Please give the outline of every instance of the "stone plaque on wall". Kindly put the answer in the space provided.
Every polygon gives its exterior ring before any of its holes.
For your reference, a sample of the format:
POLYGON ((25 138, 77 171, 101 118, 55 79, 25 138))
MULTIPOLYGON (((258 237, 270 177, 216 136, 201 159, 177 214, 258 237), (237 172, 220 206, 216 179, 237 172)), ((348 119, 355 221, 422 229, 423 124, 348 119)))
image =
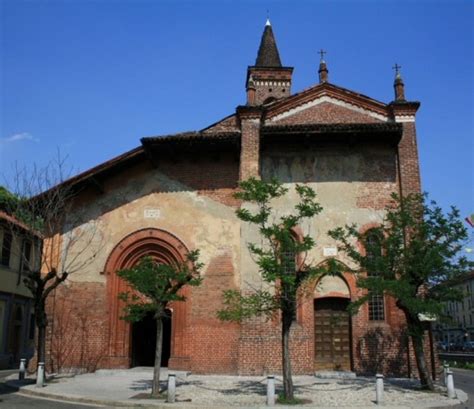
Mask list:
POLYGON ((145 209, 144 212, 144 218, 147 219, 159 219, 160 217, 160 210, 158 209, 151 208, 149 209, 145 209))
POLYGON ((338 252, 336 247, 324 247, 323 250, 323 256, 328 257, 330 257, 337 256, 338 252))

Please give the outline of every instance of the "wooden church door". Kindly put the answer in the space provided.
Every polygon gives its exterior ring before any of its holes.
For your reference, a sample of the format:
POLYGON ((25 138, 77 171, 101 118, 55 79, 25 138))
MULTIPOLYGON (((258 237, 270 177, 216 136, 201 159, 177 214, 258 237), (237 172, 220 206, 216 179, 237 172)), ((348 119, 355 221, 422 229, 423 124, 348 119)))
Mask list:
POLYGON ((350 316, 346 309, 349 301, 348 299, 332 297, 328 298, 315 299, 314 304, 315 358, 315 370, 351 370, 351 345, 350 316))

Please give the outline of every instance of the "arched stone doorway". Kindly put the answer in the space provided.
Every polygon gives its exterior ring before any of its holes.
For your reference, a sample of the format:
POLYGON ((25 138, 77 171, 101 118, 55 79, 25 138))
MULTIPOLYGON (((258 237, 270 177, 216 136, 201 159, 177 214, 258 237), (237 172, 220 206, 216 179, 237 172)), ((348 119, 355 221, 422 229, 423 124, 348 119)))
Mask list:
POLYGON ((316 285, 314 293, 314 364, 315 370, 346 370, 348 371, 352 369, 352 342, 351 319, 347 310, 350 300, 350 291, 348 286, 344 279, 340 276, 333 276, 327 275, 322 277, 316 285))
MULTIPOLYGON (((143 256, 150 256, 159 262, 169 264, 185 261, 188 250, 180 240, 168 232, 152 228, 148 228, 132 233, 119 242, 112 251, 107 261, 105 271, 107 275, 107 293, 109 309, 109 330, 108 357, 107 362, 109 367, 125 367, 149 365, 151 361, 150 352, 154 341, 156 345, 156 325, 153 331, 153 320, 147 317, 140 323, 133 325, 121 319, 124 303, 118 299, 118 294, 128 289, 126 283, 117 276, 116 272, 121 269, 133 267, 143 256), (139 340, 143 341, 143 335, 148 338, 147 343, 141 346, 147 351, 138 352, 140 348, 139 340)), ((183 302, 177 302, 170 306, 171 319, 165 323, 164 352, 165 363, 176 369, 187 369, 188 357, 185 349, 186 327, 186 319, 190 306, 189 289, 185 287, 180 292, 187 300, 183 302)))

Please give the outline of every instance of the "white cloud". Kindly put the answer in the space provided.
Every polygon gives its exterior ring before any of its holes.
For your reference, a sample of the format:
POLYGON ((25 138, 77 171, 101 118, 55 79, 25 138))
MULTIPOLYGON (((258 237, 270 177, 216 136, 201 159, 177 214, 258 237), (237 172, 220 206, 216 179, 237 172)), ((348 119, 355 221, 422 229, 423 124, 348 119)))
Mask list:
POLYGON ((23 132, 21 133, 17 133, 12 135, 8 137, 2 138, 0 140, 4 143, 12 143, 20 141, 28 141, 39 142, 39 139, 34 137, 34 136, 27 132, 23 132))

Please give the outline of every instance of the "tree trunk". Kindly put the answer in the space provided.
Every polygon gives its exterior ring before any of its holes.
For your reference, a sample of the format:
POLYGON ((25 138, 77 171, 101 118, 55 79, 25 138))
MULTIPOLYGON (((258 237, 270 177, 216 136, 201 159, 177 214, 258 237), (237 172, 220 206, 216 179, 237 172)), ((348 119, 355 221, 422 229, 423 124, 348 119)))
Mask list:
POLYGON ((37 359, 37 363, 41 362, 45 363, 46 331, 46 326, 42 325, 38 327, 38 332, 37 359))
POLYGON ((411 336, 413 342, 416 361, 420 378, 421 385, 423 389, 428 389, 433 391, 434 387, 433 382, 428 369, 426 362, 426 358, 424 352, 423 344, 424 336, 411 336))
POLYGON ((161 316, 158 318, 156 318, 157 329, 156 338, 155 358, 153 378, 152 393, 152 397, 159 397, 160 393, 160 371, 161 363, 162 347, 163 329, 163 325, 162 318, 161 316))
POLYGON ((286 311, 282 311, 282 357, 283 379, 283 393, 286 400, 294 400, 294 391, 292 377, 291 363, 289 342, 290 340, 290 330, 293 318, 293 313, 286 311))
POLYGON ((434 385, 427 366, 426 361, 423 344, 424 338, 422 323, 418 320, 414 320, 413 318, 407 316, 408 327, 409 333, 413 343, 416 362, 420 379, 421 387, 424 389, 434 390, 434 385))
POLYGON ((46 368, 46 330, 48 322, 44 303, 39 302, 35 308, 36 321, 36 325, 38 330, 37 341, 37 363, 41 362, 45 363, 46 368))

